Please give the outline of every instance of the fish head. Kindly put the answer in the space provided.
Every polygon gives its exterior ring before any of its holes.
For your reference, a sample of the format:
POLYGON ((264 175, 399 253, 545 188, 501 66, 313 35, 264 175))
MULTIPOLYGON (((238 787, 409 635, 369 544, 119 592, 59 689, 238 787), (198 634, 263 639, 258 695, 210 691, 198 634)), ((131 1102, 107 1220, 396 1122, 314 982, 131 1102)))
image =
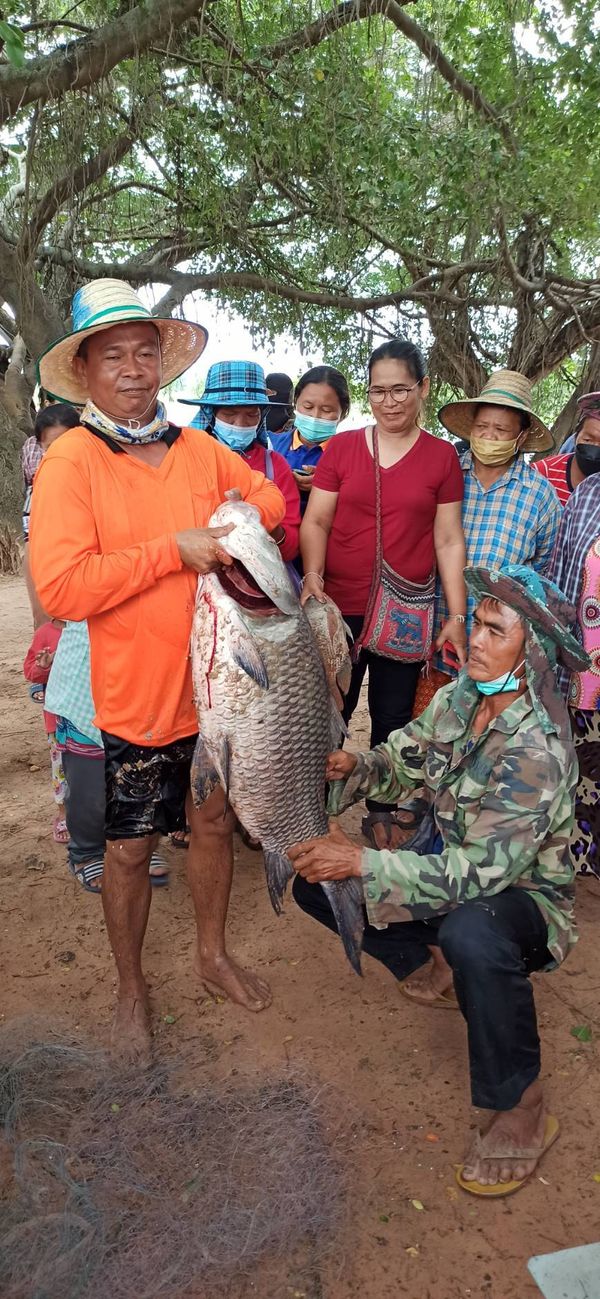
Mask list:
POLYGON ((219 539, 219 545, 232 557, 233 565, 221 568, 215 576, 227 594, 248 612, 262 617, 279 612, 296 616, 300 610, 298 597, 277 545, 264 528, 257 510, 243 500, 228 500, 219 506, 210 519, 209 527, 233 526, 232 531, 219 539))

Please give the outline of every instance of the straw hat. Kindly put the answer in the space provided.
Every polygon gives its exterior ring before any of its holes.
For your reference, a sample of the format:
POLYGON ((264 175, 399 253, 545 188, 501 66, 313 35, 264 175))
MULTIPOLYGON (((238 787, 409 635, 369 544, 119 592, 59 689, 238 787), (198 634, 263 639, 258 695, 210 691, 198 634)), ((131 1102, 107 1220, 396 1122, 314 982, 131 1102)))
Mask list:
POLYGON ((470 439, 475 407, 482 404, 500 406, 528 414, 530 418, 530 427, 521 451, 539 452, 551 448, 554 442, 551 432, 533 412, 531 406, 531 382, 523 375, 513 370, 500 370, 491 375, 478 397, 455 402, 446 403, 438 412, 439 421, 452 433, 467 440, 470 439))
POLYGON ((89 396, 86 387, 75 374, 73 362, 81 343, 89 336, 119 324, 145 322, 154 324, 159 333, 162 363, 162 386, 166 386, 189 368, 204 350, 208 337, 207 331, 202 326, 180 319, 154 317, 131 286, 123 281, 107 278, 89 282, 75 293, 72 305, 72 332, 49 346, 38 360, 38 378, 42 387, 60 399, 79 405, 84 404, 89 396))

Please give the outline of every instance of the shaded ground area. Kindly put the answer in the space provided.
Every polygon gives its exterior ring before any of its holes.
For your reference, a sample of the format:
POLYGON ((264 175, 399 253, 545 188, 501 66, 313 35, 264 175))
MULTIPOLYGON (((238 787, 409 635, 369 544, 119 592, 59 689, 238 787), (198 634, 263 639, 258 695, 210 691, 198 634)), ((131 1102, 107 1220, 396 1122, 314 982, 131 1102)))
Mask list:
MULTIPOLYGON (((535 978, 546 1082, 552 1110, 560 1118, 563 1133, 532 1182, 519 1196, 493 1204, 468 1198, 455 1187, 452 1165, 462 1157, 465 1132, 471 1120, 465 1064, 465 1032, 460 1016, 411 1006, 398 995, 389 977, 366 957, 362 981, 347 967, 339 947, 290 904, 278 920, 268 902, 260 858, 236 842, 236 876, 230 916, 231 943, 238 957, 270 979, 276 997, 271 1010, 256 1018, 203 995, 191 974, 192 922, 181 853, 167 851, 173 871, 172 886, 154 896, 146 949, 146 966, 152 987, 157 1051, 195 1051, 200 1065, 210 1045, 212 1077, 252 1077, 261 1072, 300 1071, 336 1089, 340 1108, 350 1107, 359 1120, 353 1147, 355 1227, 337 1278, 299 1292, 291 1274, 280 1299, 303 1295, 304 1299, 456 1299, 466 1295, 505 1299, 533 1299, 540 1294, 525 1268, 529 1256, 596 1240, 600 1234, 600 1154, 597 1137, 600 958, 600 885, 581 880, 578 889, 581 942, 561 972, 535 978), (591 1028, 591 1041, 579 1041, 571 1029, 591 1028)), ((20 668, 30 637, 29 610, 20 580, 0 580, 0 653, 3 693, 0 787, 2 791, 2 867, 0 871, 0 913, 3 979, 2 1020, 33 1011, 67 1020, 106 1041, 115 983, 99 901, 81 891, 67 873, 63 852, 51 839, 52 801, 47 750, 40 708, 30 702, 20 668)), ((367 738, 359 718, 352 737, 359 746, 367 738)), ((359 816, 355 811, 346 822, 357 831, 359 816)))

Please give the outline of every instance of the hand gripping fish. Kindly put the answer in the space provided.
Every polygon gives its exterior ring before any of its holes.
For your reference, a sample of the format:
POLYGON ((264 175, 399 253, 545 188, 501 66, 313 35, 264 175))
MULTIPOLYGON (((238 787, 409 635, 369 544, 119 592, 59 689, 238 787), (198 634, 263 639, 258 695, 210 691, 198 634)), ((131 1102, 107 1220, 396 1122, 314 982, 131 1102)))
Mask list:
MULTIPOLYGON (((310 599, 303 610, 277 546, 262 526, 257 511, 243 502, 228 501, 216 509, 209 526, 236 525, 219 543, 234 558, 232 566, 199 577, 191 643, 194 695, 200 733, 192 768, 192 794, 199 806, 220 782, 242 826, 262 844, 269 895, 275 911, 279 914, 285 889, 294 872, 286 852, 293 843, 326 834, 325 774, 328 751, 338 746, 342 727, 339 709, 350 679, 350 664, 343 621, 336 605, 310 599)), ((358 974, 363 930, 363 898, 360 880, 355 877, 323 884, 347 955, 358 974)))

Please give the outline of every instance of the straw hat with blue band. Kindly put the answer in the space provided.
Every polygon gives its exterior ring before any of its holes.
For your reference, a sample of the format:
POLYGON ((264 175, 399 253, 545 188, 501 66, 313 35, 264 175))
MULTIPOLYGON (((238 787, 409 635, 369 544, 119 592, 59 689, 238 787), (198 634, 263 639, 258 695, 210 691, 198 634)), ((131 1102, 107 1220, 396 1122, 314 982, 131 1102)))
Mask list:
POLYGON ((87 337, 120 324, 137 323, 152 323, 159 333, 162 363, 162 386, 166 386, 189 368, 203 352, 208 338, 207 330, 203 326, 180 319, 155 317, 130 285, 123 281, 108 278, 89 282, 75 293, 72 306, 72 331, 65 337, 52 343, 40 357, 38 363, 38 378, 42 387, 60 399, 79 405, 85 403, 89 395, 85 385, 75 373, 73 361, 82 343, 87 337))
POLYGON ((445 428, 457 436, 469 440, 476 407, 480 405, 496 405, 525 414, 529 417, 530 424, 525 442, 520 449, 525 452, 540 452, 551 448, 554 442, 551 432, 531 409, 532 386, 529 380, 519 372, 508 370, 500 370, 490 376, 480 394, 475 398, 447 403, 439 410, 438 417, 445 428))

